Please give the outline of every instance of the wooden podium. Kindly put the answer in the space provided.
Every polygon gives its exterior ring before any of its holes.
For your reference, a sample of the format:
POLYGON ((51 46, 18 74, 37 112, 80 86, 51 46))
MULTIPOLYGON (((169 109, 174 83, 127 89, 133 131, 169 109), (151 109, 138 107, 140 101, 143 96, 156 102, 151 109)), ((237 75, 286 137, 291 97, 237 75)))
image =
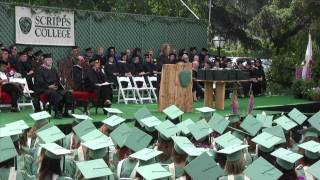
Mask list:
POLYGON ((164 64, 162 68, 159 98, 158 111, 161 112, 166 108, 171 105, 175 105, 185 112, 192 112, 192 105, 193 101, 192 96, 192 76, 189 78, 191 78, 188 87, 184 88, 181 86, 179 76, 180 72, 184 70, 190 71, 192 74, 192 64, 190 63, 185 63, 183 64, 164 64))

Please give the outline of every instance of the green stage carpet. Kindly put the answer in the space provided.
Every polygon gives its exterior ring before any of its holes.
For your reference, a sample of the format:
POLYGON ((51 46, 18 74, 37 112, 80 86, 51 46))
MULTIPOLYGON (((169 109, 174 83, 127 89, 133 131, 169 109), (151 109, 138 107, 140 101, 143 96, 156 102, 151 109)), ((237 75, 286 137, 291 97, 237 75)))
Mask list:
MULTIPOLYGON (((271 96, 269 97, 255 97, 254 102, 254 107, 267 106, 272 106, 293 104, 304 103, 310 103, 311 101, 304 100, 298 99, 294 99, 293 97, 285 96, 271 96)), ((146 106, 150 110, 152 114, 156 116, 161 120, 165 118, 165 116, 163 113, 157 112, 157 104, 131 104, 127 105, 123 104, 115 104, 111 107, 118 108, 124 112, 124 117, 128 119, 132 119, 135 112, 141 107, 146 106)), ((12 113, 7 109, 2 109, 2 112, 0 112, 0 125, 17 120, 24 120, 30 125, 34 124, 32 120, 28 115, 34 111, 30 108, 24 108, 18 113, 12 113)), ((95 121, 99 121, 104 120, 106 116, 103 113, 101 107, 96 115, 93 107, 90 111, 90 115, 95 121)), ((246 114, 248 106, 248 98, 239 98, 239 103, 240 107, 239 109, 241 114, 246 114)), ((199 113, 194 110, 192 113, 186 113, 183 115, 183 119, 191 118, 193 120, 199 120, 199 113)), ((72 118, 66 118, 58 120, 52 118, 51 121, 58 125, 68 124, 72 122, 72 118)), ((223 115, 227 114, 231 112, 231 108, 230 106, 231 102, 230 98, 225 101, 225 110, 217 111, 223 115)), ((193 102, 193 108, 202 107, 203 101, 193 102)), ((259 113, 262 111, 255 110, 254 113, 259 113)), ((76 113, 80 113, 80 110, 76 110, 76 113)))

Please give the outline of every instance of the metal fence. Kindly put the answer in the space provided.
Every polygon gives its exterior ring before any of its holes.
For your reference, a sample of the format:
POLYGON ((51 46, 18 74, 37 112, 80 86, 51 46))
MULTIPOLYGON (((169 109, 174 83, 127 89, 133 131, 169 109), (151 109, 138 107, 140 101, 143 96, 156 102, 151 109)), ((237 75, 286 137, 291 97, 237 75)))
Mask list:
MULTIPOLYGON (((172 44, 175 49, 188 48, 194 46, 198 48, 207 47, 207 25, 205 20, 199 20, 183 18, 167 17, 151 16, 131 14, 102 12, 92 11, 74 10, 75 16, 75 41, 77 46, 82 50, 88 47, 96 48, 99 47, 103 47, 106 49, 110 46, 115 46, 118 52, 125 50, 127 48, 132 48, 139 47, 144 51, 150 48, 154 50, 156 54, 159 52, 160 45, 165 42, 172 44)), ((15 15, 14 8, 15 4, 0 3, 0 42, 3 42, 7 46, 15 42, 15 15)), ((48 46, 33 46, 35 51, 40 49, 44 52, 51 52, 56 60, 59 60, 67 56, 70 52, 70 47, 48 46)), ((60 9, 49 7, 40 7, 49 10, 58 10, 60 9)), ((24 49, 25 45, 18 45, 18 50, 24 49)))

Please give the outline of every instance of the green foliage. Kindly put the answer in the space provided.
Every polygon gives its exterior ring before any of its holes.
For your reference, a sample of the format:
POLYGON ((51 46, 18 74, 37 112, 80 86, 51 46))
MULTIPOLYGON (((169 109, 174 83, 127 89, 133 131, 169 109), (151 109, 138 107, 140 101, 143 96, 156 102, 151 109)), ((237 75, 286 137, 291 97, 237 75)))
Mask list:
POLYGON ((316 84, 315 83, 313 80, 306 81, 302 80, 295 80, 292 85, 292 93, 295 98, 300 98, 309 99, 311 93, 310 89, 314 88, 316 84))

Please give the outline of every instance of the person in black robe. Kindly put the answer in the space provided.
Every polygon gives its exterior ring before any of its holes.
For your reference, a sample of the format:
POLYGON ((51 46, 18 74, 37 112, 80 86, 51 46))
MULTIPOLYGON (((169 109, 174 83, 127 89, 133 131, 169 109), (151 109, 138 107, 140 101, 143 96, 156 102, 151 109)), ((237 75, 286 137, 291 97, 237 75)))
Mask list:
POLYGON ((144 71, 146 74, 146 75, 150 76, 154 76, 154 73, 157 71, 155 71, 156 69, 155 64, 154 64, 150 55, 151 54, 145 54, 144 56, 144 60, 143 67, 144 71))
POLYGON ((9 63, 11 68, 17 69, 16 65, 17 67, 18 58, 17 49, 16 45, 12 45, 9 47, 10 51, 9 63))
POLYGON ((140 56, 135 56, 135 58, 134 56, 132 60, 134 61, 131 63, 132 71, 132 75, 135 76, 143 76, 147 73, 144 72, 143 64, 141 60, 140 61, 140 56))
POLYGON ((132 77, 132 73, 130 68, 130 64, 127 61, 128 57, 127 59, 127 54, 124 52, 122 52, 121 55, 121 57, 117 64, 118 71, 120 76, 123 76, 132 77))
POLYGON ((72 79, 73 83, 72 88, 74 91, 84 91, 86 90, 85 86, 86 88, 86 70, 83 66, 83 65, 85 61, 83 57, 81 56, 79 56, 75 58, 76 63, 77 64, 73 65, 72 72, 72 79))
POLYGON ((96 55, 95 59, 98 59, 100 62, 101 67, 103 68, 107 62, 107 59, 105 55, 104 48, 100 47, 98 48, 97 49, 96 55))
POLYGON ((157 93, 159 97, 160 86, 161 78, 162 66, 165 64, 170 64, 169 55, 171 51, 171 47, 168 43, 164 43, 161 48, 161 53, 157 60, 156 64, 157 78, 157 93))
POLYGON ((11 112, 19 112, 17 100, 23 95, 23 87, 20 85, 16 83, 10 83, 8 80, 8 76, 7 69, 9 65, 9 63, 2 60, 0 60, 0 86, 1 90, 0 91, 3 91, 9 94, 11 98, 11 112))
POLYGON ((261 92, 263 79, 264 78, 264 74, 263 67, 261 65, 261 61, 257 60, 256 60, 252 70, 252 87, 253 93, 256 97, 257 96, 261 95, 262 91, 261 92))
POLYGON ((63 86, 61 84, 60 79, 58 75, 56 70, 52 67, 53 61, 51 54, 44 54, 43 56, 44 58, 43 63, 38 69, 35 74, 35 91, 36 95, 47 94, 49 98, 49 102, 52 106, 54 111, 55 111, 55 116, 57 119, 61 119, 63 115, 67 117, 68 117, 72 110, 73 101, 71 92, 69 91, 65 91, 63 86), (63 106, 64 108, 64 113, 62 114, 63 110, 63 106))
POLYGON ((27 83, 30 90, 34 90, 34 85, 32 79, 34 76, 34 72, 32 66, 33 65, 28 62, 27 52, 23 52, 25 51, 19 53, 19 60, 16 65, 16 71, 21 74, 22 77, 25 78, 26 78, 27 83))
POLYGON ((109 82, 115 83, 112 85, 116 87, 117 81, 116 77, 119 75, 117 67, 117 64, 114 63, 114 58, 113 56, 109 56, 108 58, 108 62, 106 63, 104 67, 104 71, 106 76, 106 80, 109 82))
POLYGON ((106 82, 106 77, 104 73, 102 71, 100 67, 100 62, 97 60, 91 60, 90 63, 90 67, 88 70, 87 74, 88 82, 86 88, 87 91, 96 93, 98 97, 98 106, 110 107, 112 103, 111 104, 112 98, 112 90, 110 85, 101 86, 97 86, 97 84, 101 84, 106 82))

